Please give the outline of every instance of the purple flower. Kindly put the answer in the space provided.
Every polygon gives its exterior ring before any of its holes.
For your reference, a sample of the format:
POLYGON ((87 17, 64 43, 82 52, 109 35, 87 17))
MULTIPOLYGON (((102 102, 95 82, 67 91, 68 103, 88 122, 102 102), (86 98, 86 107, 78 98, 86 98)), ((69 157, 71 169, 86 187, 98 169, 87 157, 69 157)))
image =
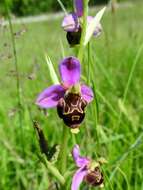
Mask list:
POLYGON ((81 68, 80 63, 78 59, 74 57, 68 57, 64 59, 63 59, 59 65, 59 70, 61 78, 61 84, 59 84, 53 85, 46 89, 40 94, 39 95, 36 101, 37 105, 43 108, 48 108, 57 107, 57 110, 59 117, 63 119, 64 123, 68 126, 72 128, 77 128, 83 120, 85 115, 85 108, 87 104, 91 102, 93 98, 93 93, 91 89, 92 88, 90 88, 84 84, 79 84, 80 80, 81 68))
POLYGON ((79 146, 77 145, 75 145, 72 152, 73 158, 74 159, 77 166, 79 168, 74 175, 72 181, 71 190, 78 190, 80 185, 82 182, 83 181, 89 184, 90 185, 95 186, 99 186, 103 184, 103 175, 100 170, 100 164, 98 162, 94 162, 90 159, 86 157, 81 157, 80 154, 79 146))
MULTIPOLYGON (((81 33, 82 29, 82 25, 83 19, 82 20, 83 14, 83 0, 74 0, 75 10, 75 12, 73 13, 71 13, 65 16, 63 20, 62 25, 63 29, 67 32, 67 39, 70 45, 75 45, 80 43, 81 33)), ((94 32, 94 36, 99 36, 102 30, 101 24, 99 23, 95 29, 94 32)), ((93 19, 93 17, 91 16, 87 16, 87 24, 89 24, 93 19)))

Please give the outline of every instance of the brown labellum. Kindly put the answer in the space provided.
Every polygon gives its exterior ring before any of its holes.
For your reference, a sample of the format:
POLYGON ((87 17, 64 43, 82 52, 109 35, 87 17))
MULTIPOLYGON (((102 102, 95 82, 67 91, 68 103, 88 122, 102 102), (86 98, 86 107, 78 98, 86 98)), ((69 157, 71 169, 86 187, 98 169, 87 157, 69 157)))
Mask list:
POLYGON ((81 35, 81 29, 80 29, 76 32, 67 32, 67 36, 66 36, 69 44, 72 46, 72 45, 76 45, 80 43, 81 35))
POLYGON ((58 102, 57 110, 59 117, 63 119, 64 123, 68 126, 72 128, 76 128, 80 125, 83 120, 85 116, 85 112, 84 111, 87 104, 85 100, 79 95, 78 94, 68 93, 65 97, 60 99, 59 104, 58 102))
POLYGON ((84 181, 89 184, 93 186, 100 186, 103 182, 103 175, 100 170, 99 167, 97 167, 93 170, 95 171, 91 171, 84 177, 84 181))

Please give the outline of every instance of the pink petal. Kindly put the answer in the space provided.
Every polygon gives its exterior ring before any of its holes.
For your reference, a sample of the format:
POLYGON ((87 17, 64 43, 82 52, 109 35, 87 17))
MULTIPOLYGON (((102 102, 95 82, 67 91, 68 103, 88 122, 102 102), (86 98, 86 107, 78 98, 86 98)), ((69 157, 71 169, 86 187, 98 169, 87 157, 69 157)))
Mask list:
POLYGON ((93 99, 94 95, 92 89, 89 87, 83 84, 82 86, 81 84, 81 94, 84 100, 88 103, 90 103, 93 99))
POLYGON ((81 168, 77 170, 73 177, 72 181, 71 190, 78 190, 80 185, 84 178, 85 175, 86 177, 87 172, 86 168, 81 168))
POLYGON ((83 167, 89 164, 90 161, 91 160, 86 157, 81 157, 80 154, 80 150, 78 145, 75 145, 72 151, 72 155, 74 160, 75 160, 76 165, 79 167, 83 167))
POLYGON ((74 0, 75 7, 76 9, 76 14, 79 16, 77 17, 82 17, 83 15, 83 0, 74 0))
POLYGON ((79 82, 80 78, 81 68, 80 63, 78 59, 74 57, 68 57, 63 60, 61 62, 59 66, 60 76, 61 74, 62 82, 63 82, 65 86, 70 86, 74 85, 79 82))
MULTIPOLYGON (((98 24, 94 30, 93 36, 94 35, 96 37, 97 37, 101 34, 102 30, 102 27, 100 23, 98 23, 98 24)), ((92 16, 88 16, 87 19, 88 25, 93 19, 93 17, 92 16)))
POLYGON ((78 31, 79 25, 78 18, 76 14, 72 13, 73 14, 69 14, 64 17, 62 24, 63 29, 68 32, 74 32, 78 31))
POLYGON ((56 107, 60 98, 64 96, 65 92, 65 89, 60 85, 53 85, 46 89, 40 94, 39 95, 36 101, 36 104, 41 107, 43 108, 47 108, 56 107))

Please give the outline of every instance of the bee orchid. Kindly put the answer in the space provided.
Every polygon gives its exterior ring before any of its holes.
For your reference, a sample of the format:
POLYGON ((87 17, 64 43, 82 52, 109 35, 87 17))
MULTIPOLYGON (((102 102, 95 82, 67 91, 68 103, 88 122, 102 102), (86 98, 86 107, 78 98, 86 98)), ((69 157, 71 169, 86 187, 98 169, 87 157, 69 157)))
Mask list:
POLYGON ((85 108, 93 99, 93 94, 92 89, 84 84, 80 84, 81 67, 80 63, 78 59, 74 57, 67 57, 60 62, 59 66, 59 70, 61 78, 61 84, 59 84, 53 85, 47 88, 41 93, 39 95, 36 101, 36 104, 42 108, 51 108, 56 107, 57 109, 58 114, 61 119, 63 119, 64 123, 71 128, 75 128, 79 127, 85 116, 85 108))
POLYGON ((103 175, 100 170, 100 164, 97 162, 92 161, 90 158, 86 157, 84 157, 80 156, 80 150, 78 145, 75 145, 72 152, 72 155, 77 167, 79 168, 74 175, 72 181, 71 190, 78 190, 82 181, 83 181, 90 185, 95 186, 99 186, 103 185, 103 175))
MULTIPOLYGON (((74 0, 74 2, 75 12, 69 14, 65 16, 62 22, 62 26, 63 28, 67 33, 67 39, 70 45, 76 45, 80 43, 81 34, 82 30, 83 18, 83 0, 74 0)), ((98 24, 94 29, 93 35, 96 37, 99 36, 102 30, 101 24, 99 22, 98 24)), ((87 24, 89 25, 92 21, 95 18, 91 16, 87 16, 87 24)))

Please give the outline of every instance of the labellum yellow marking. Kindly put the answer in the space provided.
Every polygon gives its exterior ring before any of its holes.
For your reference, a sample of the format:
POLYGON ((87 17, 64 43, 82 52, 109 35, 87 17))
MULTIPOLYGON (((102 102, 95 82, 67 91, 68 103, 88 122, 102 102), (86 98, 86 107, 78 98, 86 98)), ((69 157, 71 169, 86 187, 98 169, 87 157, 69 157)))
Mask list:
POLYGON ((75 115, 73 116, 72 117, 72 121, 76 121, 75 120, 77 121, 81 118, 79 117, 81 116, 75 115))
POLYGON ((77 128, 73 129, 71 129, 71 133, 76 134, 78 134, 80 130, 77 128))

